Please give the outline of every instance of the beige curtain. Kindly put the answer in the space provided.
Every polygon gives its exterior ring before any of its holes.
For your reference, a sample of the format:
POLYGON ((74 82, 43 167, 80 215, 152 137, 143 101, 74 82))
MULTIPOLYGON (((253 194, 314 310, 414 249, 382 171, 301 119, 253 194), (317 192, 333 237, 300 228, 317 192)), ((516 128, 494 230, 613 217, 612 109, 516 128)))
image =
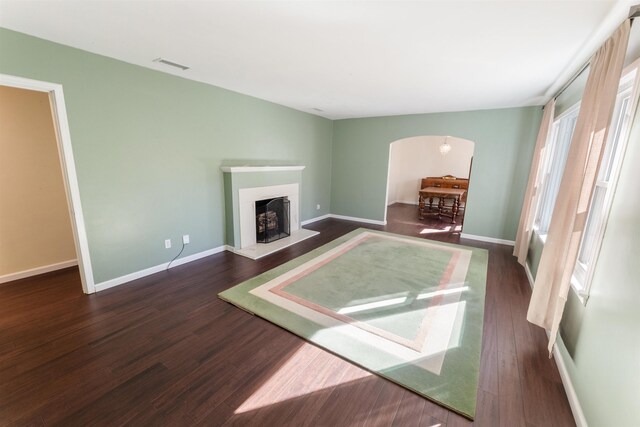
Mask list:
POLYGON ((539 187, 541 178, 539 169, 541 165, 541 157, 543 156, 549 133, 553 121, 555 109, 555 99, 553 99, 545 105, 541 124, 534 151, 534 155, 531 167, 520 218, 513 254, 521 265, 525 264, 532 233, 535 214, 539 192, 539 187))
POLYGON ((626 20, 595 54, 590 63, 590 71, 586 85, 559 192, 552 216, 548 234, 537 273, 527 317, 529 321, 550 331, 549 352, 553 349, 570 286, 570 281, 574 268, 591 197, 601 158, 616 97, 630 30, 630 21, 626 20))

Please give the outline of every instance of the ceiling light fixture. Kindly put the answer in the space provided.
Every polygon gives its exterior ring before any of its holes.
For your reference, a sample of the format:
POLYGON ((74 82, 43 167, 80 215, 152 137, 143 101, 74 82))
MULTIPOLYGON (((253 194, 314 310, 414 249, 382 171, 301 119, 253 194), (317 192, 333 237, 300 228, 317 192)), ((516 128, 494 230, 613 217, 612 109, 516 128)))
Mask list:
POLYGON ((452 147, 451 146, 448 142, 448 140, 449 136, 445 136, 445 138, 443 142, 439 147, 440 154, 444 156, 450 152, 452 147))
POLYGON ((190 69, 190 67, 188 66, 183 65, 173 61, 167 60, 163 58, 160 57, 155 59, 152 61, 164 64, 170 66, 174 67, 179 68, 184 71, 190 69))

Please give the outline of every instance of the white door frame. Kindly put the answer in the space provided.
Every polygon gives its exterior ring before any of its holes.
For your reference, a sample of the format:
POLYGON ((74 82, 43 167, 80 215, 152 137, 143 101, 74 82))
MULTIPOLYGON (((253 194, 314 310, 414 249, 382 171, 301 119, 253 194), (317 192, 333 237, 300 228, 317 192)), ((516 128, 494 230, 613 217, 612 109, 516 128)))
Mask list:
POLYGON ((94 279, 90 259, 89 249, 81 203, 80 195, 70 135, 62 85, 3 74, 0 74, 0 85, 48 93, 50 102, 63 178, 76 250, 83 291, 88 294, 95 293, 94 279))

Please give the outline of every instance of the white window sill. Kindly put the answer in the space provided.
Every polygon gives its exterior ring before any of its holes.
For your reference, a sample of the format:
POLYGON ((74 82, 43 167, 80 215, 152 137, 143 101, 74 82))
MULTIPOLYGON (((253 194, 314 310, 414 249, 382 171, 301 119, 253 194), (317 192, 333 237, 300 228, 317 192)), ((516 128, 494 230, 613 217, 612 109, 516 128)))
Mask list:
MULTIPOLYGON (((571 282, 571 288, 577 297, 583 305, 586 305, 589 295, 585 292, 584 288, 577 280, 574 275, 572 275, 571 282)), ((545 244, 547 239, 547 234, 540 234, 538 230, 534 229, 535 233, 543 244, 545 244)))
POLYGON ((589 296, 585 291, 582 285, 578 283, 574 275, 572 275, 571 280, 571 288, 583 306, 585 306, 589 296))

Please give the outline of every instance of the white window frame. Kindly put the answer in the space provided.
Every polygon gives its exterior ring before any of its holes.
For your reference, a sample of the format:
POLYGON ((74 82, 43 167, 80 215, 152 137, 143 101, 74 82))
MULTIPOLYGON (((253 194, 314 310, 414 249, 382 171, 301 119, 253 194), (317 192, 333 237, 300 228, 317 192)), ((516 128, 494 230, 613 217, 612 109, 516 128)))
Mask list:
POLYGON ((534 223, 534 229, 542 241, 545 242, 553 211, 559 190, 565 165, 566 165, 566 159, 560 170, 557 170, 556 159, 558 149, 562 148, 566 151, 565 156, 567 156, 569 151, 574 127, 567 136, 566 126, 573 120, 576 120, 579 113, 580 101, 565 111, 555 119, 552 125, 551 132, 544 150, 542 166, 540 172, 542 175, 540 187, 540 194, 538 198, 534 223), (560 147, 559 136, 564 132, 566 146, 560 147))
POLYGON ((638 69, 638 61, 636 61, 623 72, 612 116, 611 126, 606 144, 610 147, 614 140, 618 139, 614 154, 610 152, 602 156, 601 165, 606 165, 611 160, 610 178, 606 181, 605 168, 600 167, 595 187, 605 189, 603 205, 599 211, 593 211, 593 195, 590 204, 584 232, 578 253, 578 257, 571 280, 571 285, 581 302, 585 305, 589 297, 590 290, 609 216, 620 172, 622 161, 628 145, 629 133, 638 100, 638 83, 640 76, 638 69), (585 262, 580 261, 583 245, 592 245, 585 262), (628 100, 623 116, 621 111, 625 103, 625 99, 628 100), (592 234, 588 233, 590 227, 595 228, 592 234))

